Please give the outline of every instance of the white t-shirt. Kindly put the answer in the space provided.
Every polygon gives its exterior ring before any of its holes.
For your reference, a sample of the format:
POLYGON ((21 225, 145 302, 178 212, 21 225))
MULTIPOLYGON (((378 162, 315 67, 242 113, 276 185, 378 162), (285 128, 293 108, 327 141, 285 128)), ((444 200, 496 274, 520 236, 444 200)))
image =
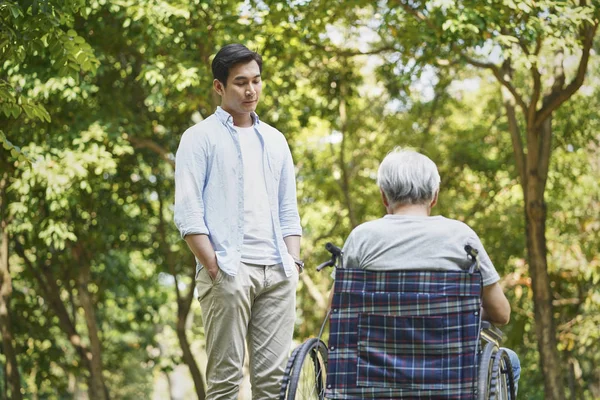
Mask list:
POLYGON ((259 137, 252 126, 250 127, 235 127, 239 134, 244 170, 244 236, 241 254, 241 261, 249 264, 271 265, 283 262, 278 255, 272 218, 265 182, 263 146, 259 137))
POLYGON ((459 221, 439 216, 387 215, 383 218, 361 224, 352 231, 344 244, 343 267, 382 271, 389 270, 454 270, 467 269, 472 263, 463 247, 468 244, 479 252, 480 267, 484 287, 497 282, 500 278, 476 233, 467 225, 459 221))

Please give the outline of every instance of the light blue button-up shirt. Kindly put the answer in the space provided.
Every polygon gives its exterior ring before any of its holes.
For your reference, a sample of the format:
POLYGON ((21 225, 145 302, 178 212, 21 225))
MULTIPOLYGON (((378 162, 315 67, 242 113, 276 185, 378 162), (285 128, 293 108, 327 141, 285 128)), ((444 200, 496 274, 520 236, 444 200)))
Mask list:
MULTIPOLYGON (((236 275, 239 267, 244 234, 244 185, 243 162, 238 133, 233 124, 233 117, 219 106, 215 113, 183 133, 176 155, 175 182, 175 202, 174 219, 182 237, 192 234, 208 234, 216 254, 218 264, 221 270, 230 275, 236 275)), ((287 276, 291 276, 295 267, 293 261, 289 255, 283 237, 302 234, 297 204, 294 164, 286 139, 278 130, 259 120, 257 115, 253 113, 254 128, 262 142, 265 180, 277 250, 287 276)))

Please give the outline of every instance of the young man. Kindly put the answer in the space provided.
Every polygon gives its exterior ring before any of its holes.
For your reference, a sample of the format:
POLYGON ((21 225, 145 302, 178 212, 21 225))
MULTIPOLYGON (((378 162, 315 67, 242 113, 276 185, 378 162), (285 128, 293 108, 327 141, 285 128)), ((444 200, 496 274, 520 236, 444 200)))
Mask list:
MULTIPOLYGON (((437 203, 440 184, 440 177, 435 163, 427 157, 412 150, 397 148, 386 156, 379 167, 377 181, 387 214, 383 218, 364 223, 354 229, 346 240, 343 250, 343 267, 382 271, 397 269, 420 269, 453 270, 468 269, 471 262, 467 257, 464 249, 465 245, 470 245, 479 252, 480 268, 483 280, 483 292, 482 299, 483 311, 482 318, 500 326, 509 323, 511 308, 498 282, 499 277, 477 234, 464 223, 440 216, 430 216, 431 209, 437 203)), ((519 379, 520 367, 517 355, 512 351, 507 349, 513 365, 515 382, 519 379)))
POLYGON ((237 399, 245 353, 244 341, 247 339, 253 399, 272 399, 277 398, 292 338, 295 316, 295 292, 302 263, 299 258, 301 227, 297 207, 294 164, 285 138, 278 130, 259 120, 255 111, 262 89, 262 57, 240 44, 223 46, 212 62, 213 88, 221 96, 221 105, 214 114, 190 128, 183 134, 176 156, 175 186, 175 223, 198 261, 196 282, 205 330, 207 357, 207 400, 237 399))

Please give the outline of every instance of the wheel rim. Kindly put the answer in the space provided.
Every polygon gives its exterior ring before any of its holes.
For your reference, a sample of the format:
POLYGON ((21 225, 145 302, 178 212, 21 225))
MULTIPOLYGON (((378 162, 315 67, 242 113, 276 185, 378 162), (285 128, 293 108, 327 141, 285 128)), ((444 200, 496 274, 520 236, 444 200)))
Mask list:
POLYGON ((300 372, 296 395, 296 399, 316 400, 320 400, 324 398, 324 393, 326 374, 326 366, 321 353, 316 347, 310 350, 310 356, 305 358, 300 366, 300 372))

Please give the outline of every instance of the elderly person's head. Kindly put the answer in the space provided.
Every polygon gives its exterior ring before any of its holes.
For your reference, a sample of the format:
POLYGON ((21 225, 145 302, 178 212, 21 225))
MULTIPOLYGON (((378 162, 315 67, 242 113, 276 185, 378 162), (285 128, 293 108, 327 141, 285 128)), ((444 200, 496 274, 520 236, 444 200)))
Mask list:
POLYGON ((380 189, 384 203, 388 212, 392 214, 399 209, 412 209, 421 207, 428 212, 436 202, 440 184, 440 177, 435 163, 427 157, 411 149, 398 147, 388 154, 382 162, 378 170, 377 183, 380 189))

